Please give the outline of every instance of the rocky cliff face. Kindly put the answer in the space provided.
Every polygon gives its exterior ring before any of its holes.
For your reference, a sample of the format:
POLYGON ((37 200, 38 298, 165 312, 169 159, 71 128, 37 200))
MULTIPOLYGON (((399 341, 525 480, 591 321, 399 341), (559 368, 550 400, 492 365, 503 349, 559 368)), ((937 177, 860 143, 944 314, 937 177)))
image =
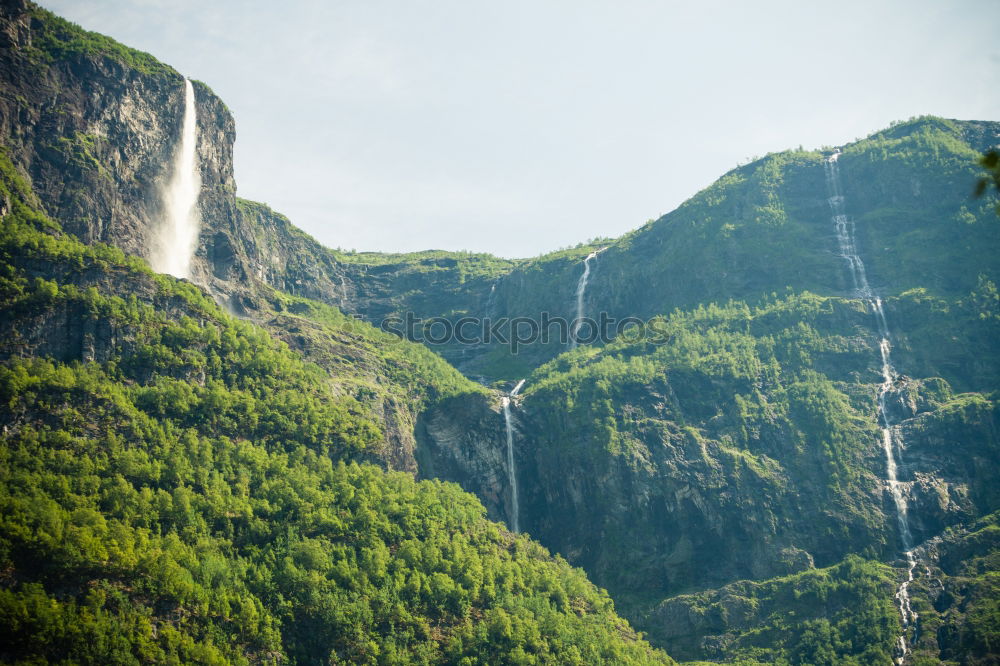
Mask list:
MULTIPOLYGON (((524 399, 519 460, 524 528, 606 586, 632 621, 672 654, 684 659, 781 658, 781 654, 752 653, 753 647, 774 646, 781 631, 760 633, 760 628, 777 622, 785 628, 812 618, 862 617, 858 600, 845 592, 804 602, 788 588, 808 587, 814 567, 833 567, 830 585, 839 590, 866 589, 889 600, 897 574, 886 569, 876 582, 862 582, 837 563, 859 552, 901 566, 896 510, 885 476, 885 456, 875 424, 876 366, 874 340, 865 340, 866 316, 848 306, 822 323, 800 311, 791 319, 833 337, 806 352, 801 332, 789 337, 771 329, 758 344, 773 336, 793 345, 779 361, 782 377, 768 376, 769 360, 762 358, 749 382, 705 368, 693 370, 679 361, 624 364, 637 350, 613 347, 589 358, 562 361, 567 373, 539 374, 524 399), (800 367, 804 361, 827 379, 800 367), (842 316, 855 327, 837 325, 842 316)), ((898 423, 898 473, 914 540, 918 544, 1000 508, 991 473, 1000 463, 996 400, 985 394, 953 394, 944 379, 902 379, 888 397, 893 420, 898 423)), ((702 348, 705 358, 717 358, 717 350, 702 348)), ((747 326, 759 332, 759 320, 747 326)))
POLYGON ((969 664, 988 664, 996 660, 996 648, 993 640, 997 627, 996 607, 1000 592, 995 573, 1000 553, 1000 515, 992 514, 959 529, 950 530, 922 545, 917 551, 921 565, 912 584, 915 610, 920 614, 912 651, 917 659, 948 661, 969 664))
MULTIPOLYGON (((5 95, 0 99, 0 130, 12 160, 26 171, 47 212, 62 222, 66 230, 88 243, 107 242, 139 256, 147 255, 151 233, 161 216, 159 191, 166 179, 180 128, 183 104, 183 77, 160 63, 148 69, 76 43, 74 33, 63 22, 27 2, 4 2, 0 56, 5 95)), ((201 205, 208 220, 231 214, 235 186, 232 173, 232 145, 235 133, 233 119, 224 105, 205 85, 197 84, 196 92, 199 120, 199 150, 203 187, 201 205)))
MULTIPOLYGON (((0 100, 0 134, 13 162, 23 168, 48 214, 61 221, 64 229, 89 243, 106 242, 138 256, 148 257, 151 238, 163 217, 160 192, 168 177, 181 126, 183 111, 183 76, 169 67, 94 33, 87 33, 24 0, 7 0, 0 11, 0 59, 4 94, 0 100)), ((226 106, 206 85, 194 83, 198 121, 198 156, 202 186, 199 203, 203 226, 193 266, 192 279, 220 296, 253 309, 256 282, 376 317, 391 310, 389 289, 396 286, 365 279, 366 264, 342 266, 331 253, 264 206, 236 199, 232 159, 235 124, 226 106)))
POLYGON ((480 395, 454 398, 444 401, 422 415, 417 424, 417 437, 420 444, 416 452, 421 475, 426 478, 437 478, 459 482, 463 488, 477 495, 486 507, 490 518, 510 524, 513 509, 506 456, 504 419, 496 400, 480 395))

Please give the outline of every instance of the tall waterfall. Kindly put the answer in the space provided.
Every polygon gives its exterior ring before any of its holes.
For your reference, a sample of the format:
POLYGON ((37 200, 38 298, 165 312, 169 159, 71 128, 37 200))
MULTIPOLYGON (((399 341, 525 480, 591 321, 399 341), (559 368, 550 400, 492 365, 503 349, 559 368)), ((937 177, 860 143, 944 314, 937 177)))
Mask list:
POLYGON ((519 532, 519 501, 516 470, 513 446, 513 431, 512 416, 510 407, 511 399, 518 393, 525 383, 523 378, 514 387, 508 396, 504 396, 501 400, 503 414, 505 422, 507 453, 507 463, 509 482, 511 493, 511 526, 514 533, 519 532))
POLYGON ((838 150, 824 164, 829 203, 841 255, 846 262, 856 296, 866 301, 874 313, 879 334, 882 381, 878 393, 878 410, 881 427, 882 445, 886 461, 886 478, 894 503, 901 544, 908 564, 907 579, 900 585, 895 596, 902 620, 904 633, 898 639, 896 649, 896 664, 903 664, 909 652, 906 632, 916 623, 917 615, 911 608, 909 586, 913 581, 916 562, 913 552, 913 540, 908 518, 909 506, 897 473, 897 458, 901 449, 901 434, 892 420, 887 404, 887 398, 898 377, 891 359, 891 337, 882 302, 868 282, 865 267, 856 249, 854 222, 846 216, 838 160, 840 154, 838 150))
POLYGON ((154 242, 150 260, 154 270, 181 278, 190 277, 190 268, 199 233, 200 218, 197 206, 201 183, 197 152, 197 121, 194 91, 191 81, 185 78, 185 96, 184 113, 180 143, 176 151, 170 180, 161 193, 165 217, 160 226, 154 242))
POLYGON ((584 299, 587 285, 590 273, 590 263, 597 255, 599 251, 593 251, 584 260, 584 270, 578 282, 576 290, 576 315, 572 323, 570 334, 570 350, 577 346, 577 338, 578 330, 584 316, 584 299))

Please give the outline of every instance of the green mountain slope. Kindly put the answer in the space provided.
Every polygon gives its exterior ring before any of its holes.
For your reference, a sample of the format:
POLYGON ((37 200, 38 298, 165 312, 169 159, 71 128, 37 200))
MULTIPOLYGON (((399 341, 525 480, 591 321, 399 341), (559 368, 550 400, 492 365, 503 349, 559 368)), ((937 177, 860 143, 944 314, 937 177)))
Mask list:
MULTIPOLYGON (((832 565, 851 554, 893 562, 900 548, 894 508, 883 479, 885 460, 876 426, 877 344, 869 313, 856 301, 802 294, 752 308, 737 302, 672 314, 660 324, 672 341, 666 345, 620 340, 604 348, 579 349, 559 357, 530 376, 520 405, 522 502, 524 528, 583 567, 618 600, 630 617, 677 656, 746 657, 739 641, 707 642, 709 636, 732 631, 725 621, 678 621, 678 604, 659 600, 744 579, 760 580, 832 565), (669 612, 651 610, 665 604, 669 612)), ((943 378, 903 379, 888 397, 902 421, 904 489, 910 508, 910 527, 918 542, 998 508, 1000 500, 991 472, 1000 464, 1000 404, 993 393, 955 394, 943 378)), ((827 607, 819 616, 837 620, 858 653, 870 648, 891 656, 891 644, 873 645, 858 640, 884 640, 885 634, 865 634, 866 615, 851 613, 852 601, 827 607)), ((971 303, 950 312, 951 331, 982 326, 981 338, 997 343, 999 331, 971 303)), ((795 605, 775 604, 767 612, 786 615, 779 624, 802 622, 795 605)), ((733 622, 744 631, 771 622, 764 614, 733 622)), ((790 643, 783 653, 773 641, 769 658, 792 659, 790 643)), ((865 601, 883 609, 892 595, 865 601)), ((839 654, 835 635, 826 647, 839 654)), ((748 644, 763 646, 761 633, 748 644)), ((996 354, 989 345, 978 352, 996 354)))
POLYGON ((160 216, 159 192, 181 123, 182 77, 170 67, 18 0, 0 8, 0 137, 5 145, 0 330, 3 463, 0 467, 0 607, 4 620, 2 661, 162 661, 440 663, 659 663, 669 659, 642 642, 574 565, 608 590, 623 614, 675 657, 737 663, 889 664, 905 634, 911 663, 991 663, 997 659, 995 512, 999 509, 1000 225, 992 200, 971 198, 979 153, 1000 143, 1000 123, 919 117, 838 149, 845 209, 871 284, 884 302, 897 378, 884 394, 898 440, 898 485, 917 546, 911 597, 920 621, 903 629, 894 595, 907 574, 880 430, 881 334, 871 305, 854 291, 831 220, 826 150, 776 153, 733 170, 671 213, 632 232, 528 260, 436 251, 397 255, 326 249, 266 205, 237 198, 232 171, 233 117, 207 85, 195 83, 203 223, 190 284, 151 274, 143 261, 160 216), (570 350, 563 342, 529 345, 516 354, 504 343, 413 345, 369 325, 409 313, 421 318, 574 316, 584 257, 595 251, 583 300, 585 313, 654 319, 659 340, 623 337, 570 350), (499 388, 526 377, 524 391, 511 400, 511 467, 499 388), (520 488, 519 522, 539 544, 489 521, 514 517, 512 477, 520 488))
POLYGON ((1 659, 13 662, 141 663, 673 663, 640 640, 614 612, 611 600, 564 560, 484 519, 482 505, 455 485, 416 481, 362 462, 381 437, 376 421, 360 402, 336 391, 335 377, 303 360, 260 328, 225 315, 198 288, 158 275, 113 247, 83 245, 30 206, 33 198, 8 162, 1 192, 8 210, 0 222, 0 304, 4 322, 17 323, 0 348, 0 398, 3 402, 0 459, 1 659))

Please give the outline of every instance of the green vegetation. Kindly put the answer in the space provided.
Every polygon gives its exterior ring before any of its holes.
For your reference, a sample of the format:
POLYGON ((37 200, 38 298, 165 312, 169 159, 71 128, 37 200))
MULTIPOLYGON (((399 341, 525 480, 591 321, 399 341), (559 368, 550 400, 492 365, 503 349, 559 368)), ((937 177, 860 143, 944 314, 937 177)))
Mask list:
POLYGON ((918 572, 913 587, 913 609, 919 613, 921 630, 913 647, 914 663, 918 666, 988 663, 995 656, 1000 645, 1000 514, 994 513, 976 521, 968 527, 950 529, 934 542, 924 555, 927 566, 918 572))
POLYGON ((66 137, 60 137, 56 144, 51 147, 63 156, 65 166, 77 169, 92 171, 108 181, 112 180, 110 173, 95 155, 95 143, 101 139, 96 136, 77 132, 72 138, 66 137))
MULTIPOLYGON (((498 281, 489 315, 539 317, 543 312, 570 318, 575 315, 575 288, 584 255, 593 249, 607 248, 594 263, 586 300, 588 311, 646 318, 710 303, 734 300, 755 304, 772 293, 808 291, 823 295, 851 296, 851 289, 833 237, 823 164, 825 152, 795 150, 772 154, 736 168, 668 214, 616 240, 604 240, 519 263, 498 281)), ((971 196, 977 177, 976 152, 967 141, 963 123, 923 116, 843 147, 841 169, 848 213, 855 220, 857 238, 871 279, 887 298, 913 288, 926 288, 934 297, 956 300, 972 292, 981 276, 995 284, 1000 280, 995 258, 1000 255, 1000 241, 991 202, 971 196)), ((460 358, 463 371, 511 381, 565 351, 565 346, 535 344, 512 358, 506 346, 500 344, 474 351, 475 359, 460 358)), ((439 302, 426 297, 437 285, 426 283, 413 295, 414 284, 400 294, 400 304, 425 316, 466 314, 470 307, 454 308, 455 298, 439 302)), ((438 349, 447 359, 460 359, 453 348, 438 349)), ((490 285, 480 286, 480 314, 490 285)))
POLYGON ((487 389, 465 377, 427 347, 405 341, 390 333, 386 333, 354 318, 345 315, 337 309, 321 302, 268 290, 274 320, 265 325, 278 335, 295 334, 308 340, 302 345, 304 353, 334 375, 335 381, 354 382, 372 391, 387 391, 417 409, 442 399, 468 393, 488 394, 487 389), (342 346, 346 343, 351 345, 346 355, 342 346), (364 362, 359 365, 358 358, 365 358, 364 362))
MULTIPOLYGON (((0 637, 5 659, 23 663, 486 663, 673 663, 652 649, 615 615, 611 600, 562 559, 484 519, 480 503, 451 483, 421 482, 362 462, 380 439, 378 424, 360 402, 337 391, 327 372, 303 360, 256 326, 226 316, 195 286, 151 273, 142 262, 108 246, 83 246, 34 210, 23 180, 5 163, 2 193, 13 209, 0 222, 0 305, 6 325, 0 369, 3 432, 0 445, 0 637), (73 338, 33 334, 67 318, 104 331, 100 336, 73 338)), ((340 326, 340 315, 321 307, 309 313, 340 326)))
POLYGON ((674 597, 652 612, 666 617, 687 617, 699 630, 691 635, 678 634, 677 627, 664 626, 663 642, 685 646, 680 653, 709 654, 714 658, 742 666, 808 664, 819 666, 893 666, 892 647, 901 630, 898 613, 892 601, 896 572, 886 565, 851 556, 836 565, 760 582, 741 581, 713 591, 674 597))
MULTIPOLYGON (((986 152, 979 160, 979 165, 986 170, 987 176, 982 177, 976 184, 975 193, 976 197, 983 197, 987 192, 991 183, 995 191, 1000 193, 1000 151, 994 149, 986 152)), ((997 209, 998 214, 1000 214, 1000 204, 998 204, 997 209)))
MULTIPOLYGON (((663 445, 684 451, 696 441, 701 454, 683 453, 692 465, 702 458, 724 476, 703 483, 746 486, 745 501, 751 505, 790 493, 788 478, 810 485, 810 531, 819 530, 818 541, 807 549, 815 553, 846 525, 853 525, 855 540, 871 546, 885 519, 867 497, 872 481, 866 460, 877 435, 872 418, 878 374, 870 336, 865 330, 866 316, 853 302, 804 294, 768 301, 755 308, 736 302, 676 312, 651 324, 668 344, 659 344, 648 338, 630 342, 626 336, 603 348, 583 348, 561 355, 532 374, 523 395, 531 407, 540 450, 586 469, 621 465, 651 467, 650 477, 673 473, 676 464, 663 445)), ((630 518, 608 516, 609 529, 626 533, 640 529, 630 518)), ((611 570, 602 581, 617 592, 625 592, 611 570)), ((616 551, 609 561, 629 561, 634 555, 616 551)), ((697 576, 683 579, 679 586, 696 584, 697 576)), ((590 507, 603 520, 605 510, 590 507)), ((651 566, 650 556, 643 554, 644 566, 651 566)), ((649 585, 642 585, 645 594, 655 592, 649 585)), ((728 555, 716 552, 707 561, 728 555)))
MULTIPOLYGON (((480 308, 490 293, 495 280, 511 270, 517 263, 488 255, 431 251, 397 255, 374 253, 351 253, 329 250, 295 227, 281 214, 260 203, 236 199, 241 226, 252 240, 253 252, 281 257, 274 276, 284 290, 313 301, 320 300, 360 314, 377 326, 388 316, 402 317, 408 312, 421 319, 444 317, 454 320, 467 315, 482 315, 480 308)), ((452 344, 433 348, 445 359, 460 362, 470 350, 463 345, 452 344)))
POLYGON ((150 54, 127 47, 104 35, 94 32, 87 31, 79 26, 33 4, 31 13, 32 21, 32 45, 29 53, 44 63, 50 63, 58 60, 79 57, 106 57, 145 75, 181 77, 173 68, 159 61, 150 54))
MULTIPOLYGON (((880 337, 869 305, 855 298, 832 232, 824 150, 779 152, 736 168, 673 212, 617 240, 597 239, 531 259, 511 260, 470 252, 377 253, 328 250, 266 205, 237 199, 231 180, 205 190, 203 241, 196 263, 233 319, 199 287, 156 274, 115 246, 82 244, 41 213, 42 204, 6 157, 21 159, 62 226, 136 250, 145 244, 144 185, 155 181, 163 146, 138 124, 116 124, 115 89, 160 90, 180 75, 162 63, 29 5, 30 39, 8 50, 10 118, 31 118, 0 159, 0 658, 17 663, 672 663, 618 617, 609 597, 554 551, 610 590, 618 607, 672 654, 742 664, 887 664, 900 627, 891 597, 903 573, 877 418, 880 337), (423 348, 369 325, 408 311, 421 318, 574 316, 583 257, 596 249, 585 300, 587 313, 652 318, 658 342, 629 336, 568 351, 555 341, 512 354, 504 343, 423 348), (529 378, 512 408, 521 523, 550 550, 485 519, 483 505, 454 485, 385 471, 389 468, 460 481, 498 514, 509 512, 510 492, 498 396, 467 377, 509 389, 511 379, 529 378)), ((840 148, 845 204, 870 280, 884 299, 899 379, 885 396, 903 444, 898 460, 921 558, 912 592, 921 630, 910 632, 916 663, 989 664, 1000 649, 997 574, 1000 443, 1000 238, 991 200, 971 198, 981 156, 999 125, 923 117, 840 148)), ((214 163, 227 177, 231 119, 210 101, 214 163)))
POLYGON ((619 637, 628 628, 613 617, 611 602, 563 562, 552 560, 538 547, 482 520, 482 506, 455 486, 414 482, 407 476, 340 462, 286 439, 281 447, 222 434, 226 429, 200 419, 198 429, 183 427, 188 412, 178 414, 179 387, 163 409, 160 386, 130 394, 92 368, 35 361, 13 364, 0 375, 0 392, 20 427, 4 437, 0 537, 0 553, 6 574, 16 580, 0 597, 7 653, 27 659, 135 662, 152 659, 197 663, 273 662, 283 655, 299 664, 328 659, 365 663, 457 662, 471 656, 469 663, 538 663, 576 652, 585 663, 622 663, 656 659, 642 644, 619 637), (173 418, 157 418, 157 411, 174 411, 173 418))
POLYGON ((629 402, 629 396, 656 382, 669 382, 673 395, 670 416, 680 425, 703 428, 711 421, 710 436, 750 452, 775 454, 765 447, 760 428, 773 428, 777 420, 785 421, 787 453, 810 456, 823 451, 828 485, 838 491, 857 483, 858 445, 875 434, 863 413, 872 410, 873 391, 845 395, 846 382, 868 372, 867 381, 874 382, 870 342, 864 340, 863 316, 851 302, 806 293, 766 302, 754 309, 739 301, 675 312, 650 324, 661 344, 651 336, 632 342, 627 334, 604 348, 582 348, 563 355, 538 369, 530 378, 524 396, 547 403, 545 412, 574 427, 560 441, 617 454, 628 448, 631 425, 626 412, 613 408, 629 402))
MULTIPOLYGON (((838 597, 838 604, 803 616, 777 592, 769 611, 741 629, 701 627, 690 638, 710 642, 686 647, 648 610, 662 599, 741 578, 768 578, 783 571, 801 572, 812 563, 786 549, 786 535, 824 567, 853 554, 891 559, 899 548, 894 518, 880 491, 881 453, 875 417, 879 372, 873 314, 859 301, 801 293, 770 297, 754 307, 735 301, 675 311, 651 324, 663 344, 626 335, 603 347, 577 348, 540 367, 530 377, 523 392, 525 416, 534 435, 531 454, 541 480, 555 474, 587 489, 576 497, 526 490, 527 530, 546 534, 548 545, 561 552, 579 552, 576 561, 613 594, 627 615, 677 657, 712 653, 710 636, 725 633, 717 658, 750 658, 772 663, 884 663, 891 649, 890 570, 873 563, 822 573, 862 598, 838 597), (625 484, 643 502, 622 508, 618 486, 625 484), (857 605, 884 618, 870 628, 871 616, 850 614, 857 605)), ((994 483, 979 471, 1000 465, 1000 444, 994 429, 1000 404, 992 393, 953 394, 948 379, 933 377, 918 381, 904 378, 891 399, 915 412, 903 431, 909 455, 928 464, 954 450, 963 450, 964 460, 949 462, 949 474, 964 480, 961 490, 937 489, 943 498, 955 492, 950 516, 924 515, 912 526, 918 541, 934 533, 936 520, 956 521, 1000 506, 994 483)), ((939 370, 966 390, 994 386, 996 365, 978 360, 996 358, 1000 330, 991 316, 992 292, 984 283, 972 296, 947 302, 913 293, 890 301, 890 313, 904 323, 899 353, 911 368, 921 364, 939 370), (968 346, 934 346, 927 339, 966 338, 968 346), (919 340, 922 357, 913 356, 909 341, 919 340)), ((794 581, 815 581, 819 573, 805 571, 794 581)), ((662 622, 685 617, 667 614, 662 622)))
POLYGON ((870 279, 887 287, 884 295, 897 294, 914 287, 927 288, 933 296, 949 298, 962 297, 974 288, 981 275, 996 283, 1000 278, 996 258, 1000 252, 1000 239, 995 212, 986 199, 976 199, 972 195, 979 171, 976 164, 979 154, 964 141, 961 129, 955 122, 933 117, 925 117, 900 124, 846 147, 840 164, 845 188, 850 194, 848 212, 856 211, 856 231, 859 243, 865 252, 870 279), (889 197, 880 183, 897 183, 897 190, 889 197))

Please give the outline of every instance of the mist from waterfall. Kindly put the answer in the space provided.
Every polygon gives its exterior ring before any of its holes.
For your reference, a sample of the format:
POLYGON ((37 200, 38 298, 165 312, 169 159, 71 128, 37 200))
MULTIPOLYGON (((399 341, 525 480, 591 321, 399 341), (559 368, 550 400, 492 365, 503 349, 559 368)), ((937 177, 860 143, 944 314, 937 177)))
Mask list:
POLYGON ((197 149, 197 118, 194 91, 191 81, 185 78, 184 113, 180 141, 175 153, 170 178, 161 193, 164 216, 154 238, 150 261, 152 267, 156 272, 167 273, 179 278, 189 278, 191 265, 199 236, 200 217, 197 204, 201 186, 197 149))
POLYGON ((507 453, 507 465, 511 499, 511 514, 510 519, 512 531, 516 533, 520 532, 519 523, 519 498, 513 444, 513 430, 512 415, 510 406, 512 398, 517 395, 525 383, 523 378, 514 387, 508 396, 502 397, 501 402, 505 424, 507 453))
POLYGON ((896 642, 896 664, 903 664, 910 650, 905 634, 911 626, 915 626, 918 616, 912 609, 908 586, 913 582, 916 560, 913 551, 913 540, 909 522, 909 509, 902 485, 898 478, 897 461, 902 449, 901 435, 889 412, 887 398, 899 376, 891 361, 891 337, 882 301, 870 286, 864 265, 857 251, 854 224, 846 215, 839 166, 839 150, 825 161, 825 172, 828 197, 840 253, 848 268, 855 295, 866 301, 874 313, 880 339, 880 354, 882 381, 878 393, 878 410, 881 429, 882 446, 886 462, 886 479, 894 504, 900 540, 907 563, 907 578, 899 587, 895 596, 903 624, 903 633, 896 642))
POLYGON ((587 255, 584 261, 584 270, 578 282, 576 290, 576 315, 572 323, 570 335, 570 349, 574 349, 578 344, 577 339, 578 331, 584 317, 584 299, 590 272, 590 263, 597 255, 599 251, 594 251, 587 255))

